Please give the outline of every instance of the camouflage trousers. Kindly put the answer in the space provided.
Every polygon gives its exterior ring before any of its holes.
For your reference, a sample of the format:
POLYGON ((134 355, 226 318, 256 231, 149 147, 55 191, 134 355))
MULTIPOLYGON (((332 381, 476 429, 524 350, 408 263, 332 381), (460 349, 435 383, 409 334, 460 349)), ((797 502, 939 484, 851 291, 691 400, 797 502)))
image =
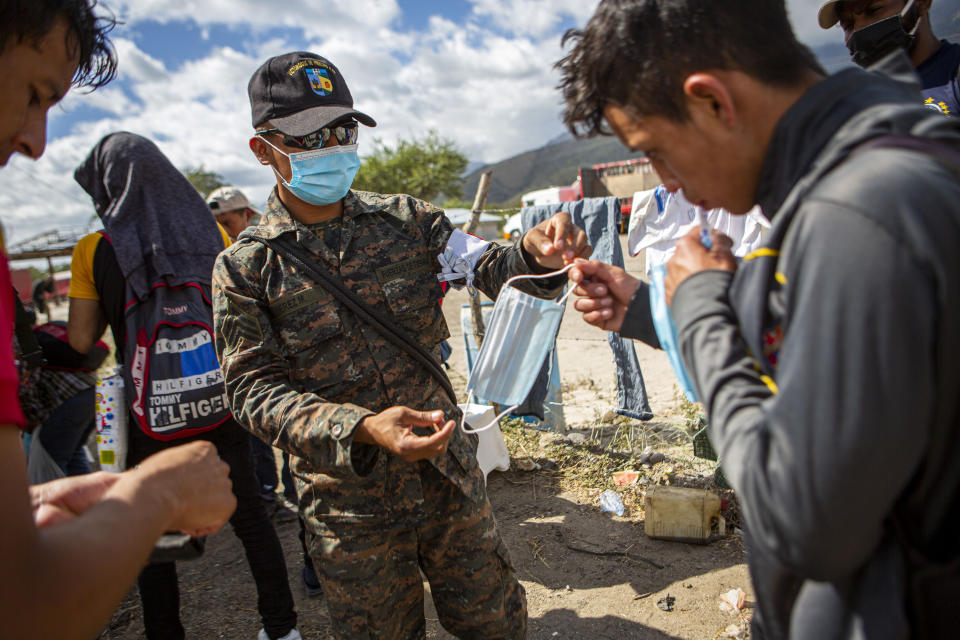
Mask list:
POLYGON ((399 640, 425 638, 422 572, 426 576, 442 627, 462 639, 512 640, 526 637, 527 612, 525 591, 516 578, 508 552, 497 531, 490 504, 485 494, 480 504, 469 499, 426 462, 420 467, 426 512, 434 517, 418 527, 387 530, 360 525, 333 525, 332 535, 310 535, 310 551, 322 582, 335 638, 346 640, 399 640))

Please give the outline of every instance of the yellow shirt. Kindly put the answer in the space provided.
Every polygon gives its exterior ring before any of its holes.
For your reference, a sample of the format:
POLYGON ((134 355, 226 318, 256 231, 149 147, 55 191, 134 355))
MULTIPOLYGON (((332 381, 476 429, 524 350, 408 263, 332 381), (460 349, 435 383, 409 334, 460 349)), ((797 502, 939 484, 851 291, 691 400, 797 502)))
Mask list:
MULTIPOLYGON (((86 235, 76 245, 73 252, 71 262, 71 279, 68 297, 89 300, 99 300, 93 273, 94 257, 98 244, 104 236, 98 232, 86 235)), ((218 223, 217 227, 221 234, 225 248, 231 246, 231 240, 225 231, 218 223)))

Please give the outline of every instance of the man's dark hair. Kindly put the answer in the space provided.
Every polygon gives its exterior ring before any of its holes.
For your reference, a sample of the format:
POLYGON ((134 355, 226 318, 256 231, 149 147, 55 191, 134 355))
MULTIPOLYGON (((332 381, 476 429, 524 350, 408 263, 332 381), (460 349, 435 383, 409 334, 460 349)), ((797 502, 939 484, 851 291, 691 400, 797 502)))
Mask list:
POLYGON ((67 44, 68 50, 80 59, 73 81, 74 86, 97 88, 109 83, 115 77, 117 61, 115 53, 107 35, 117 23, 114 17, 98 15, 94 10, 98 0, 3 0, 0 4, 0 53, 10 45, 25 42, 37 43, 49 33, 57 19, 62 17, 66 21, 68 29, 67 44))
POLYGON ((575 136, 609 135, 603 116, 603 109, 611 103, 635 115, 660 116, 682 123, 688 117, 683 94, 683 81, 693 73, 710 70, 735 70, 743 72, 766 84, 784 87, 799 82, 808 71, 824 72, 811 51, 796 40, 791 28, 783 0, 603 0, 584 30, 571 29, 564 35, 562 44, 573 43, 573 50, 556 64, 562 75, 560 88, 565 100, 564 122, 575 136))

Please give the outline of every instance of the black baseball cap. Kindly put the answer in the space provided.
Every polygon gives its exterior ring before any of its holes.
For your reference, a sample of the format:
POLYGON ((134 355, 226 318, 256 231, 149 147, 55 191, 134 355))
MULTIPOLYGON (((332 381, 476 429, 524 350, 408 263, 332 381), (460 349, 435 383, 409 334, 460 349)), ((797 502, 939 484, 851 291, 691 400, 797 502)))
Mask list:
POLYGON ((350 115, 367 126, 374 127, 377 123, 369 116, 354 109, 352 96, 344 78, 333 64, 321 56, 308 52, 293 52, 268 59, 253 75, 248 85, 254 129, 268 122, 274 127, 289 135, 299 136, 306 135, 350 115))

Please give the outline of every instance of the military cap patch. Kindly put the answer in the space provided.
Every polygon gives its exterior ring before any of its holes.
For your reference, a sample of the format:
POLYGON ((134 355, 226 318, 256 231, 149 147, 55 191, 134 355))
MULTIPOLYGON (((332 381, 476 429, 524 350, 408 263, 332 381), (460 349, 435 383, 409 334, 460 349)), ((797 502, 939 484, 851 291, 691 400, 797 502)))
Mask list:
POLYGON ((310 84, 312 90, 319 96, 326 96, 333 92, 333 86, 326 69, 322 69, 314 67, 305 68, 305 72, 310 84))

